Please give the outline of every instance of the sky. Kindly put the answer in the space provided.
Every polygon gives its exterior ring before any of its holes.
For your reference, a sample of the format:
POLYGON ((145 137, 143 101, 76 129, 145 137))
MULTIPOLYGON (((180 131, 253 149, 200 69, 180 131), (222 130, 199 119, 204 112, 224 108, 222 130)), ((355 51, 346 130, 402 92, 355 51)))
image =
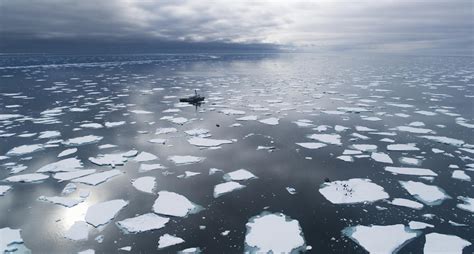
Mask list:
POLYGON ((0 52, 97 51, 165 52, 193 50, 210 51, 230 51, 237 50, 254 51, 277 50, 302 52, 359 53, 415 54, 420 55, 474 55, 474 1, 470 0, 359 0, 323 0, 305 1, 259 0, 255 1, 223 0, 46 0, 0 0, 0 52))

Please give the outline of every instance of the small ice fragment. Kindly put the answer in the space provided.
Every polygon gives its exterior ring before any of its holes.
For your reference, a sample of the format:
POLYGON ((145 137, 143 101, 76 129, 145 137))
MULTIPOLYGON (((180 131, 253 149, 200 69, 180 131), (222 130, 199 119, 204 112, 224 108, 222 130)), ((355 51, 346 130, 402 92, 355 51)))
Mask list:
POLYGON ((156 138, 154 139, 148 140, 148 142, 158 144, 165 144, 167 140, 165 139, 160 138, 156 138))
POLYGON ((147 176, 143 177, 137 178, 136 179, 132 179, 132 184, 137 190, 148 193, 153 193, 153 189, 154 190, 156 185, 156 181, 155 177, 147 176))
POLYGON ((274 213, 262 212, 261 214, 250 218, 246 225, 247 230, 245 238, 245 253, 295 253, 303 251, 305 248, 305 241, 301 227, 298 221, 286 216, 285 214, 279 213, 274 213))
POLYGON ((116 122, 105 122, 104 124, 107 128, 111 128, 120 126, 125 124, 127 122, 123 121, 118 121, 116 122))
POLYGON ((286 187, 286 191, 287 190, 289 194, 293 195, 297 193, 295 188, 290 187, 286 187))
POLYGON ((384 225, 386 226, 376 225, 366 226, 360 225, 346 228, 341 232, 345 235, 350 238, 370 253, 387 254, 395 253, 411 240, 420 235, 420 231, 415 231, 401 224, 397 224, 393 225, 384 225))
POLYGON ((271 117, 272 118, 268 118, 259 120, 259 122, 269 125, 278 125, 279 123, 279 118, 271 117))
POLYGON ((89 207, 85 216, 86 222, 96 227, 106 224, 114 218, 118 213, 121 209, 128 205, 128 201, 120 199, 116 199, 95 204, 89 207))
POLYGON ((58 154, 57 158, 58 157, 63 157, 76 153, 78 149, 76 148, 69 148, 71 149, 67 149, 58 154))
POLYGON ((98 129, 103 128, 103 125, 98 123, 84 123, 86 124, 81 124, 80 126, 81 128, 85 128, 98 129))
POLYGON ((12 189, 12 187, 7 185, 0 185, 0 196, 4 196, 8 191, 12 189))
POLYGON ((227 193, 247 187, 244 185, 242 185, 237 182, 231 181, 223 183, 219 184, 217 184, 214 188, 214 192, 213 194, 214 198, 217 198, 227 193))
POLYGON ((60 137, 61 135, 62 134, 58 131, 43 131, 43 133, 42 131, 38 137, 39 139, 56 138, 60 137))
POLYGON ((429 169, 422 168, 402 167, 396 167, 389 166, 385 167, 385 170, 395 174, 415 175, 416 176, 437 176, 438 174, 429 169))
POLYGON ((163 191, 158 192, 158 197, 155 201, 153 205, 153 210, 155 213, 172 216, 180 217, 184 217, 190 214, 199 212, 202 208, 198 205, 197 205, 190 201, 184 196, 173 192, 163 191))
POLYGON ((158 243, 158 249, 162 249, 167 247, 179 244, 185 242, 183 239, 169 234, 165 234, 161 236, 160 237, 158 243))
POLYGON ((181 156, 177 155, 175 156, 169 156, 168 159, 169 160, 173 162, 177 165, 184 165, 196 163, 201 162, 205 159, 204 157, 188 156, 190 155, 185 156, 181 156))
POLYGON ((428 227, 430 228, 434 228, 434 226, 430 224, 422 222, 414 221, 410 221, 409 223, 409 227, 414 230, 428 228, 428 227))
POLYGON ((310 149, 317 149, 327 146, 326 144, 317 142, 304 142, 302 143, 295 143, 298 145, 305 148, 310 149))
POLYGON ((245 113, 245 111, 236 110, 232 109, 223 109, 218 112, 220 112, 226 115, 244 115, 245 113))
POLYGON ((86 222, 82 221, 77 221, 68 229, 70 230, 66 231, 64 237, 71 240, 78 241, 83 240, 87 240, 88 238, 89 226, 86 222))
POLYGON ((135 217, 116 222, 117 226, 126 234, 133 234, 162 228, 169 222, 169 218, 164 217, 157 215, 153 213, 149 213, 141 215, 135 217))
POLYGON ((471 245, 469 241, 454 235, 450 235, 435 233, 430 233, 425 236, 426 238, 425 244, 423 250, 424 254, 434 254, 445 253, 454 254, 459 253, 457 254, 462 254, 464 248, 471 245))
POLYGON ((336 158, 347 162, 353 162, 354 160, 352 156, 346 155, 340 155, 342 156, 339 156, 336 158))
POLYGON ((257 177, 249 171, 245 169, 240 169, 223 175, 224 180, 229 181, 240 181, 252 179, 255 179, 259 177, 257 177))
POLYGON ((142 110, 131 110, 129 111, 135 114, 152 114, 153 112, 142 110))
POLYGON ((138 154, 133 160, 137 162, 144 162, 158 159, 158 157, 150 153, 146 152, 142 152, 138 154))
POLYGON ((424 206, 424 205, 418 202, 402 198, 396 198, 391 201, 392 206, 393 205, 394 205, 406 207, 419 210, 423 208, 424 206))
POLYGON ((440 143, 456 146, 462 146, 465 142, 462 140, 452 138, 441 136, 420 136, 420 137, 433 141, 440 143))
POLYGON ((212 175, 218 172, 223 172, 223 170, 215 168, 210 168, 209 171, 209 175, 212 175))
POLYGON ((173 133, 177 132, 177 129, 175 128, 158 128, 157 130, 156 128, 155 134, 157 135, 162 134, 166 134, 173 133))
POLYGON ((345 181, 335 181, 328 183, 323 183, 318 191, 328 200, 334 204, 349 204, 367 202, 374 202, 378 200, 389 198, 389 196, 382 187, 374 183, 372 183, 370 179, 353 178, 345 181))
POLYGON ((255 115, 251 115, 242 117, 235 119, 238 121, 255 121, 259 118, 255 115))

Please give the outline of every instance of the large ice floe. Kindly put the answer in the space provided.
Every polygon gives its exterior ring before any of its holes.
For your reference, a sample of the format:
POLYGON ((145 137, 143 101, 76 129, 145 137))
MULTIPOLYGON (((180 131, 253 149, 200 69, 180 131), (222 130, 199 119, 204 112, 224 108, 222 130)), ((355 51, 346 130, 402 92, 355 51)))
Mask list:
POLYGON ((458 207, 458 208, 469 212, 474 213, 474 198, 459 196, 458 195, 458 199, 464 203, 455 205, 458 207))
POLYGON ((0 185, 0 196, 1 196, 5 195, 8 191, 12 189, 12 187, 7 185, 0 185))
POLYGON ((184 196, 173 192, 165 191, 158 192, 158 197, 155 201, 153 205, 153 210, 155 213, 172 216, 179 217, 185 217, 189 214, 193 214, 198 212, 202 210, 202 207, 190 201, 184 196))
POLYGON ((198 137, 195 137, 188 139, 188 142, 193 145, 200 147, 214 147, 219 146, 225 144, 230 144, 233 142, 230 140, 223 140, 206 138, 198 137))
POLYGON ((23 240, 21 236, 21 229, 12 229, 8 227, 6 227, 0 229, 0 253, 7 253, 14 252, 18 249, 17 246, 18 244, 22 244, 23 240))
POLYGON ((240 181, 254 179, 259 178, 249 171, 245 169, 240 169, 235 171, 234 171, 224 174, 223 178, 227 181, 240 181))
POLYGON ((308 135, 308 138, 319 141, 324 143, 336 145, 342 145, 341 140, 341 136, 338 134, 310 134, 312 135, 308 135))
POLYGON ((49 178, 49 175, 42 174, 38 173, 31 173, 29 174, 24 174, 11 176, 5 179, 4 180, 4 181, 11 182, 21 182, 26 183, 37 182, 45 180, 49 178))
POLYGON ((44 145, 40 144, 33 144, 29 145, 23 145, 16 147, 13 148, 6 153, 7 156, 20 156, 33 153, 39 151, 44 150, 44 145))
POLYGON ((421 182, 409 181, 400 181, 400 183, 412 196, 425 204, 430 206, 437 205, 441 204, 444 200, 450 198, 450 196, 446 194, 444 190, 437 186, 425 184, 421 182))
POLYGON ((78 137, 69 139, 63 142, 64 145, 69 146, 78 146, 90 144, 99 142, 100 141, 104 138, 103 137, 94 135, 88 135, 86 136, 78 137))
POLYGON ((87 240, 88 238, 89 229, 90 225, 83 221, 77 221, 65 232, 64 237, 68 239, 76 241, 87 240))
POLYGON ((298 221, 286 216, 285 214, 279 213, 274 213, 264 212, 252 218, 246 223, 247 232, 245 238, 245 253, 297 253, 306 250, 305 241, 302 230, 298 221))
POLYGON ((169 222, 169 218, 164 217, 157 215, 153 213, 149 213, 141 215, 135 217, 116 222, 117 226, 122 229, 122 231, 128 234, 133 233, 138 233, 146 231, 154 230, 162 228, 169 222))
POLYGON ((437 176, 438 174, 429 169, 422 168, 402 167, 396 167, 389 166, 385 167, 385 170, 394 174, 414 175, 417 176, 437 176))
POLYGON ((80 203, 84 201, 83 199, 76 199, 65 197, 55 196, 57 197, 51 197, 41 196, 37 198, 39 199, 37 200, 47 202, 54 204, 60 205, 66 207, 71 207, 75 206, 80 203))
POLYGON ((112 167, 124 165, 131 157, 133 157, 137 156, 138 152, 137 150, 129 150, 131 151, 121 153, 105 154, 100 154, 96 157, 88 157, 89 161, 97 165, 102 166, 110 166, 112 167))
POLYGON ((69 158, 67 159, 62 160, 52 163, 48 164, 40 168, 35 172, 40 173, 44 173, 48 172, 49 173, 64 172, 75 171, 80 170, 83 166, 82 162, 79 159, 75 158, 69 158))
POLYGON ((82 183, 90 185, 97 185, 104 182, 113 177, 123 174, 120 170, 114 169, 115 170, 111 170, 87 175, 82 177, 76 178, 71 181, 75 182, 82 183))
POLYGON ((327 183, 323 183, 318 191, 328 200, 334 204, 348 204, 368 202, 373 202, 378 200, 385 199, 389 198, 389 195, 385 192, 384 188, 374 183, 367 179, 353 178, 355 179, 351 179, 343 181, 335 181, 327 183))
POLYGON ((120 210, 127 206, 129 202, 121 199, 116 199, 95 204, 89 207, 86 213, 85 217, 85 221, 90 224, 96 227, 109 223, 117 215, 120 210))
POLYGON ((437 233, 430 233, 425 236, 426 239, 423 251, 424 254, 438 254, 443 253, 448 254, 462 254, 464 248, 471 245, 472 243, 464 239, 454 235, 449 235, 437 233))
POLYGON ((397 224, 393 225, 375 225, 367 226, 361 225, 345 228, 342 232, 344 235, 350 238, 363 248, 370 253, 379 254, 388 254, 395 253, 411 240, 420 235, 420 232, 411 229, 402 224, 397 224))

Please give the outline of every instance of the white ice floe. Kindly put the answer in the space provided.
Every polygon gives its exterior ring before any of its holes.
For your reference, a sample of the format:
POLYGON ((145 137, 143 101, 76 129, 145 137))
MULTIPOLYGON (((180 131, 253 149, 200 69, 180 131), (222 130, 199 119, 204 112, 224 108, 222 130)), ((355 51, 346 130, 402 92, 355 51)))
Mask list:
POLYGON ((377 145, 369 144, 354 144, 350 146, 353 147, 351 148, 365 152, 376 151, 377 149, 377 145))
POLYGON ((473 213, 474 213, 474 198, 459 196, 458 195, 458 199, 463 202, 465 203, 461 204, 457 204, 456 206, 460 209, 473 213))
POLYGON ((452 173, 452 178, 465 181, 471 181, 471 177, 464 172, 466 171, 460 170, 454 170, 452 173))
POLYGON ((133 160, 137 162, 144 162, 158 159, 159 158, 155 155, 147 152, 142 152, 138 154, 133 160))
POLYGON ((156 181, 155 177, 147 176, 143 176, 145 177, 135 178, 137 179, 132 179, 132 184, 137 190, 148 193, 152 193, 156 186, 156 181))
POLYGON ((429 169, 422 168, 404 167, 396 167, 389 166, 385 167, 385 170, 390 172, 394 174, 403 174, 407 175, 424 176, 437 176, 438 174, 429 169))
POLYGON ((168 159, 177 165, 184 165, 196 163, 201 162, 205 159, 204 157, 188 156, 190 155, 182 156, 177 155, 175 156, 169 156, 168 159))
POLYGON ((471 242, 459 237, 454 235, 450 235, 435 233, 430 233, 425 236, 426 239, 423 251, 424 254, 438 254, 443 253, 448 254, 462 254, 464 248, 471 245, 471 242))
POLYGON ((387 150, 392 151, 417 151, 420 149, 418 148, 417 148, 415 144, 390 144, 388 145, 387 146, 387 150))
POLYGON ((42 131, 38 137, 40 139, 57 138, 61 136, 61 133, 58 131, 43 131, 43 133, 42 131))
POLYGON ((117 127, 125 124, 127 122, 123 121, 118 121, 116 122, 106 122, 104 123, 105 127, 110 128, 117 127))
POLYGON ((371 154, 371 158, 376 161, 378 162, 390 164, 393 164, 393 161, 388 154, 381 152, 374 152, 371 154))
POLYGON ((409 223, 409 227, 414 230, 428 228, 433 228, 435 227, 431 224, 426 223, 422 222, 414 221, 410 221, 409 223))
POLYGON ((102 140, 103 138, 104 137, 93 135, 88 135, 86 136, 78 137, 69 139, 63 142, 64 145, 69 146, 79 146, 89 144, 96 143, 102 140))
POLYGON ((8 227, 6 227, 0 229, 0 253, 8 253, 16 251, 17 249, 16 245, 23 243, 23 240, 21 236, 21 229, 12 229, 8 227))
POLYGON ((376 225, 366 226, 360 225, 346 228, 341 232, 345 235, 350 238, 370 253, 383 254, 388 254, 395 253, 410 241, 420 235, 420 232, 411 229, 402 224, 396 224, 394 225, 376 225))
POLYGON ((223 144, 230 144, 233 142, 230 140, 223 140, 206 138, 198 137, 194 137, 190 139, 188 139, 188 141, 189 143, 196 146, 203 147, 214 147, 219 146, 223 144))
POLYGON ((242 185, 237 182, 231 181, 230 180, 229 182, 218 184, 214 187, 214 191, 213 195, 215 199, 216 198, 230 192, 241 189, 247 187, 244 185, 242 185))
POLYGON ((172 216, 180 217, 184 217, 189 214, 193 214, 198 212, 202 210, 202 207, 188 200, 185 196, 173 192, 163 191, 158 192, 158 197, 155 201, 153 205, 153 210, 155 213, 172 216))
POLYGON ((68 195, 76 191, 77 189, 77 185, 73 183, 68 183, 63 189, 61 193, 61 195, 68 195))
POLYGON ((112 167, 123 165, 129 160, 129 158, 136 156, 139 152, 135 150, 131 150, 129 151, 124 153, 104 154, 100 154, 96 157, 91 157, 87 158, 93 163, 100 166, 106 166, 110 165, 112 167))
POLYGON ((8 191, 12 189, 12 187, 7 185, 0 185, 0 196, 4 196, 8 191))
POLYGON ((63 172, 57 173, 53 175, 53 178, 61 181, 65 181, 77 178, 95 173, 97 171, 94 169, 82 169, 84 170, 80 170, 69 172, 63 172))
POLYGON ((38 199, 39 201, 48 202, 54 204, 60 205, 66 207, 73 207, 80 203, 84 201, 83 199, 76 199, 64 197, 57 196, 53 197, 40 196, 38 199))
POLYGON ((335 181, 328 183, 323 183, 318 191, 328 200, 334 204, 347 204, 367 202, 372 202, 383 199, 389 198, 389 196, 382 187, 374 183, 372 183, 370 179, 353 178, 348 180, 342 181, 335 181))
POLYGON ((83 123, 85 124, 81 124, 80 127, 83 128, 99 129, 105 127, 101 124, 97 123, 83 123))
POLYGON ((23 115, 17 114, 0 114, 0 121, 2 120, 6 120, 10 119, 23 117, 23 115))
POLYGON ((198 247, 190 247, 192 248, 188 248, 178 251, 177 254, 199 254, 203 251, 198 247))
POLYGON ((153 112, 148 111, 144 110, 131 110, 129 111, 135 114, 152 114, 153 112))
POLYGON ((223 178, 227 181, 240 181, 254 179, 259 178, 249 171, 245 169, 241 169, 228 173, 224 174, 223 178))
POLYGON ((209 130, 208 129, 200 128, 195 128, 197 129, 193 129, 185 131, 185 133, 191 136, 195 136, 203 138, 206 137, 210 137, 211 135, 209 130))
POLYGON ((86 213, 85 217, 85 221, 90 224, 96 227, 106 224, 112 220, 118 213, 123 208, 128 205, 128 201, 120 199, 116 199, 95 204, 89 207, 86 213))
POLYGON ((167 140, 168 139, 156 138, 154 139, 148 140, 148 142, 158 144, 165 144, 167 140))
POLYGON ((28 174, 16 175, 4 179, 4 181, 11 182, 21 182, 28 183, 41 181, 49 178, 49 175, 42 174, 38 173, 32 173, 28 174))
POLYGON ((364 112, 368 112, 371 110, 361 107, 338 107, 337 110, 340 111, 346 112, 351 113, 349 112, 358 113, 364 112))
POLYGON ((403 164, 418 166, 421 165, 421 160, 420 160, 416 158, 402 157, 398 160, 403 164))
POLYGON ((245 111, 230 109, 223 109, 218 111, 226 115, 244 115, 245 113, 245 111))
POLYGON ((158 249, 162 249, 167 247, 179 244, 185 242, 183 239, 169 234, 165 234, 161 236, 160 237, 158 243, 158 249))
POLYGON ((77 252, 77 254, 95 254, 95 250, 91 249, 87 249, 87 250, 77 252))
POLYGON ((339 156, 336 158, 347 162, 353 162, 354 160, 352 156, 348 155, 340 155, 342 156, 339 156))
POLYGON ((404 132, 408 132, 418 134, 423 134, 436 133, 433 130, 425 128, 419 128, 407 126, 399 126, 395 128, 396 130, 404 132))
POLYGON ((279 118, 271 117, 269 118, 259 120, 259 122, 269 125, 278 125, 279 123, 279 118))
POLYGON ((264 212, 259 215, 250 218, 246 225, 247 230, 245 238, 245 253, 297 253, 303 251, 305 248, 305 241, 301 227, 298 221, 291 218, 281 213, 272 213, 264 212))
POLYGON ((135 217, 116 222, 117 226, 123 231, 127 234, 133 234, 162 228, 169 222, 169 218, 164 217, 157 215, 153 213, 149 213, 141 215, 135 217))
POLYGON ((303 142, 301 143, 295 143, 298 145, 305 148, 310 149, 317 149, 327 146, 326 144, 317 142, 303 142))
POLYGON ((235 119, 238 121, 255 121, 259 118, 255 115, 251 115, 242 117, 235 119))
POLYGON ((336 145, 342 145, 341 140, 341 136, 338 134, 312 134, 308 136, 308 138, 319 141, 325 143, 336 145))
POLYGON ((424 135, 426 136, 420 136, 420 137, 433 141, 440 143, 456 146, 462 146, 465 142, 462 140, 452 138, 441 136, 428 136, 424 135))
POLYGON ((79 150, 76 148, 69 148, 71 149, 67 149, 58 154, 57 158, 58 157, 64 157, 75 153, 79 150))
POLYGON ((140 164, 139 171, 140 172, 147 172, 152 170, 161 169, 166 169, 166 167, 160 164, 140 164))
POLYGON ((113 177, 123 174, 120 170, 114 169, 115 170, 111 170, 97 173, 91 174, 78 178, 73 179, 72 181, 75 182, 82 183, 90 185, 97 185, 104 182, 113 177))
POLYGON ((84 240, 88 240, 89 226, 86 222, 82 221, 77 221, 65 232, 64 237, 71 240, 77 241, 84 240))
POLYGON ((437 186, 432 185, 428 185, 421 182, 409 181, 399 181, 403 188, 404 188, 415 198, 429 206, 442 204, 443 200, 450 198, 442 189, 437 186))
POLYGON ((32 153, 39 151, 44 150, 44 146, 41 144, 33 144, 29 145, 23 145, 16 147, 13 148, 6 153, 7 156, 20 156, 32 153))
POLYGON ((177 129, 175 128, 157 128, 155 132, 155 135, 166 134, 172 133, 176 133, 177 131, 177 129))
POLYGON ((424 206, 424 205, 418 202, 402 198, 394 198, 390 203, 393 205, 401 206, 410 208, 419 210, 423 208, 424 206))
POLYGON ((171 121, 170 122, 172 123, 182 125, 189 121, 187 118, 181 117, 164 117, 160 119, 171 121))
POLYGON ((35 172, 40 173, 44 173, 48 172, 50 173, 63 172, 67 172, 80 170, 83 166, 81 161, 79 159, 75 158, 67 158, 69 159, 65 159, 52 163, 48 164, 40 168, 35 172))

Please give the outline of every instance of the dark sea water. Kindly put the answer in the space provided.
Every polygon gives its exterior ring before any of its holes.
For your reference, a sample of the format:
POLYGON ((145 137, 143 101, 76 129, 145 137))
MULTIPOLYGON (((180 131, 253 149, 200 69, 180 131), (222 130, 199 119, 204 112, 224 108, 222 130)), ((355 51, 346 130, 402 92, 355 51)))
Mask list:
MULTIPOLYGON (((247 222, 257 215, 281 213, 298 222, 305 244, 293 250, 314 253, 366 253, 363 246, 341 232, 348 227, 377 225, 382 226, 402 224, 408 233, 410 221, 429 223, 432 227, 416 230, 417 236, 399 246, 399 253, 423 253, 426 235, 433 233, 456 236, 472 244, 474 240, 474 189, 471 179, 474 175, 474 58, 467 57, 329 57, 312 54, 236 54, 204 55, 115 55, 93 56, 39 55, 0 55, 0 175, 0 184, 13 187, 0 198, 0 228, 20 229, 24 245, 19 245, 19 252, 30 250, 34 253, 74 253, 92 248, 97 253, 128 253, 118 248, 131 246, 131 253, 172 253, 197 246, 203 253, 241 253, 252 250, 246 246, 247 222), (123 173, 95 186, 76 182, 77 190, 68 196, 60 194, 69 181, 57 181, 50 172, 46 180, 30 183, 6 181, 11 176, 34 173, 44 165, 69 158, 76 158, 84 164, 82 169, 113 170, 110 166, 98 166, 88 159, 103 154, 126 152, 131 150, 150 153, 159 158, 140 163, 130 158, 124 165, 115 167, 123 173), (125 234, 115 222, 151 212, 159 191, 175 192, 201 206, 203 210, 185 217, 165 216, 171 219, 163 228, 134 234, 125 234), (369 179, 389 196, 355 203, 334 203, 319 191, 325 186, 355 178, 369 179), (65 232, 77 221, 84 221, 88 208, 94 204, 120 198, 129 202, 109 223, 98 228, 89 225, 88 239, 76 241, 64 238, 65 232), (227 182, 222 175, 240 169, 246 169, 258 178, 238 182, 246 187, 213 198, 214 185, 227 182), (218 147, 202 148, 190 143, 191 136, 184 132, 196 128, 209 130, 210 139, 233 141, 218 147), (446 195, 433 203, 409 193, 399 181, 412 181, 431 186, 423 195, 433 194, 433 187, 446 195), (79 198, 79 191, 91 191, 82 203, 70 208, 38 200, 39 196, 79 198), (152 193, 139 192, 130 181, 143 176, 156 177, 156 186, 152 193), (157 251, 159 238, 166 233, 179 237, 185 242, 157 251), (175 155, 189 155, 206 158, 201 162, 178 166, 168 158, 175 155), (205 103, 197 107, 179 102, 179 98, 194 94, 194 89, 206 97, 205 103), (99 142, 66 147, 68 139, 88 135, 103 137, 99 142), (42 150, 18 155, 10 153, 16 146, 39 144, 42 150), (415 201, 424 207, 418 209, 391 204, 396 197, 415 201), (313 134, 327 134, 333 138, 339 135, 340 143, 308 138, 313 134), (395 151, 387 148, 391 144, 411 144, 415 151, 395 151), (167 168, 140 172, 140 164, 160 164, 167 168), (305 142, 327 144, 317 149, 309 149, 296 144, 305 142), (386 171, 386 166, 408 168, 403 175, 386 171), (386 154, 393 163, 375 160, 373 153, 386 154), (61 134, 51 138, 39 138, 44 131, 57 131, 61 134), (76 147, 77 153, 58 158, 59 152, 76 147), (173 133, 155 134, 157 128, 177 128, 173 133), (105 127, 105 122, 125 122, 117 127, 105 127), (254 115, 258 120, 240 121, 235 119, 254 115), (431 171, 417 176, 414 168, 422 168, 431 171), (187 121, 181 124, 169 121, 180 117, 187 121), (165 144, 151 143, 156 138, 166 139, 165 144), (186 171, 201 173, 190 177, 183 177, 186 171), (269 118, 277 124, 271 125, 259 121, 269 118), (209 175, 210 167, 224 171, 209 175), (400 158, 411 158, 412 166, 400 158), (109 148, 99 147, 106 144, 116 145, 109 148), (102 242, 96 240, 98 236, 104 237, 102 242), (291 194, 286 187, 295 188, 291 194), (359 154, 349 154, 360 149, 359 154)), ((291 238, 268 224, 265 231, 276 244, 291 238)), ((375 242, 383 242, 398 236, 377 233, 369 237, 375 242)), ((361 191, 355 194, 365 199, 378 193, 361 191)), ((472 245, 464 247, 463 253, 472 253, 474 249, 472 245)), ((446 239, 445 245, 454 244, 446 239)))

